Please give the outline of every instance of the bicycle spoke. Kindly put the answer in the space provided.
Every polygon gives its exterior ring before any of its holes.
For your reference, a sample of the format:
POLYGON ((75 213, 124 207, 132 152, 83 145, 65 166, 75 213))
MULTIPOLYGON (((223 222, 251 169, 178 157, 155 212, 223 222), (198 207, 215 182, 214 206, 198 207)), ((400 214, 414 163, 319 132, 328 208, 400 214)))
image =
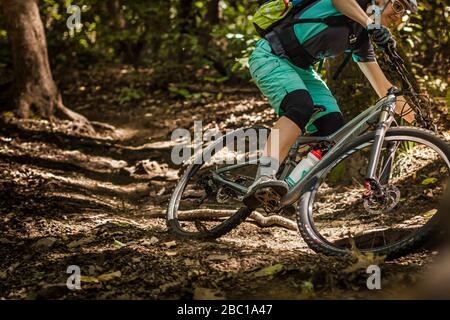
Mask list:
MULTIPOLYGON (((391 151, 385 164, 382 168, 381 172, 379 173, 378 177, 384 177, 385 174, 389 174, 388 173, 384 171, 386 170, 389 164, 389 162, 393 160, 396 152, 398 148, 399 143, 397 142, 394 149, 391 151)), ((381 163, 383 163, 383 160, 381 160, 381 163)))

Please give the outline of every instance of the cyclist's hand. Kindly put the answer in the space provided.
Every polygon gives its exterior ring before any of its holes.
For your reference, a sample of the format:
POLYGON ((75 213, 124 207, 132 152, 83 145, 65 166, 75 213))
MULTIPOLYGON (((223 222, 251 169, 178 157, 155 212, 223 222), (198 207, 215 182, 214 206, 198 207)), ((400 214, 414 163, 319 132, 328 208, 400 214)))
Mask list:
POLYGON ((410 124, 412 124, 415 120, 415 114, 413 110, 406 101, 404 97, 400 95, 397 99, 396 107, 395 111, 398 115, 402 116, 402 118, 410 124))
POLYGON ((368 30, 368 32, 371 37, 373 42, 379 47, 384 49, 388 46, 394 47, 395 49, 396 45, 396 42, 388 28, 382 25, 381 24, 379 28, 373 28, 368 30))

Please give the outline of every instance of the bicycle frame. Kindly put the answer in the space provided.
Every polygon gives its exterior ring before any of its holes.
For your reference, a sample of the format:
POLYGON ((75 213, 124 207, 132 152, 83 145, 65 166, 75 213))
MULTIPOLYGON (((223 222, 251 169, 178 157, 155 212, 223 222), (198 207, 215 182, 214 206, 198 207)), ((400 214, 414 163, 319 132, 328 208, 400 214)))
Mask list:
MULTIPOLYGON (((396 94, 400 92, 395 88, 391 88, 386 96, 378 101, 375 105, 369 108, 353 119, 336 132, 329 136, 324 137, 306 136, 300 136, 294 145, 295 150, 290 149, 295 154, 300 147, 306 145, 323 142, 334 143, 333 147, 314 168, 307 173, 298 184, 287 193, 280 201, 280 206, 283 207, 291 204, 298 200, 301 195, 303 187, 309 184, 314 177, 324 169, 323 165, 324 161, 340 151, 351 140, 367 130, 370 123, 377 124, 375 132, 375 139, 371 151, 367 172, 365 179, 365 185, 367 189, 376 188, 379 184, 375 175, 376 167, 380 157, 382 145, 384 140, 385 134, 394 119, 394 115, 396 103, 396 94), (378 117, 378 122, 375 121, 378 117)), ((227 186, 243 195, 247 192, 247 188, 234 182, 228 180, 220 176, 221 173, 252 164, 256 164, 257 160, 241 164, 237 164, 221 168, 214 172, 212 178, 217 182, 227 186)), ((280 179, 284 179, 283 175, 280 179)))

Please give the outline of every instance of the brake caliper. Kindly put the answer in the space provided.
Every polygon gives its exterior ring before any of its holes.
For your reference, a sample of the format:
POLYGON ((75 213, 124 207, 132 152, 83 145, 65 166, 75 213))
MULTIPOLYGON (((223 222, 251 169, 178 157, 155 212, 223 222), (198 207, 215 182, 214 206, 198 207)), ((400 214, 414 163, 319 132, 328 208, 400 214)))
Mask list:
POLYGON ((368 198, 372 196, 373 194, 371 183, 369 180, 367 180, 364 182, 364 186, 365 190, 363 194, 363 198, 368 198))

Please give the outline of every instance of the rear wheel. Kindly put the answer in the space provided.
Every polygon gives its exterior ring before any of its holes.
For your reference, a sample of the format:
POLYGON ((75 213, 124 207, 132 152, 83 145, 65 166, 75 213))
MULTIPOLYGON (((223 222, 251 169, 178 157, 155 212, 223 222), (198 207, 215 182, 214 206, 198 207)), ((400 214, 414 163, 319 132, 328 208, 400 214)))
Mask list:
POLYGON ((214 239, 227 233, 237 226, 253 212, 242 203, 243 193, 220 182, 220 180, 230 181, 238 186, 246 188, 253 183, 257 168, 257 159, 271 130, 263 127, 254 127, 235 131, 217 139, 204 151, 201 160, 198 156, 192 165, 188 166, 177 185, 170 199, 166 215, 168 228, 178 237, 189 239, 214 239))
POLYGON ((371 252, 393 258, 410 252, 418 247, 434 233, 439 222, 438 209, 443 198, 449 181, 450 155, 450 147, 448 143, 432 133, 422 129, 408 127, 388 129, 377 169, 382 193, 363 196, 366 189, 363 184, 367 168, 369 156, 375 133, 371 132, 356 139, 342 152, 321 164, 324 169, 310 185, 305 187, 306 192, 302 195, 298 211, 298 222, 300 231, 310 247, 316 251, 330 255, 346 255, 349 249, 355 248, 362 252, 371 252))

